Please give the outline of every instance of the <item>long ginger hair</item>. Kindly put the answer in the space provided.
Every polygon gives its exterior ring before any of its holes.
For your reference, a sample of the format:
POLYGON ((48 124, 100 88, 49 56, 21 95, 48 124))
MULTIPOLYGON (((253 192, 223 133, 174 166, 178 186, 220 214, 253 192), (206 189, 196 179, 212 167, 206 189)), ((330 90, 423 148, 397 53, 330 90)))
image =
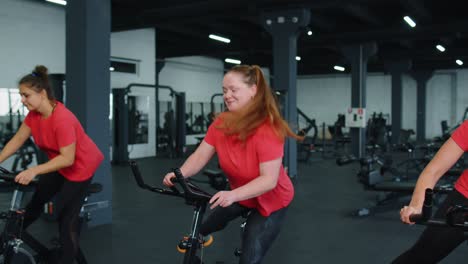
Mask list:
POLYGON ((268 122, 275 131, 278 137, 284 140, 288 136, 300 140, 304 139, 293 132, 286 121, 282 117, 279 111, 276 98, 268 84, 266 82, 263 74, 259 66, 255 65, 236 65, 226 73, 237 73, 243 76, 243 82, 250 86, 257 85, 257 90, 256 94, 252 99, 244 108, 239 111, 233 112, 225 112, 220 115, 221 123, 216 128, 221 129, 226 135, 237 135, 238 139, 245 143, 246 139, 253 134, 258 127, 265 122, 268 122))

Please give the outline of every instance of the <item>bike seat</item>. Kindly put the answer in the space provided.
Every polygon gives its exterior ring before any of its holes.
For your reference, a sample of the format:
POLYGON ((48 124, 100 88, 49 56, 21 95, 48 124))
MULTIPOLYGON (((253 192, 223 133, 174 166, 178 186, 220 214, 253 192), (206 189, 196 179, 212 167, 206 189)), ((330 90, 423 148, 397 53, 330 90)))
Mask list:
POLYGON ((209 201, 211 198, 212 196, 213 195, 203 190, 192 182, 188 181, 186 181, 187 186, 189 187, 189 191, 188 195, 191 195, 191 197, 196 199, 205 200, 209 201))

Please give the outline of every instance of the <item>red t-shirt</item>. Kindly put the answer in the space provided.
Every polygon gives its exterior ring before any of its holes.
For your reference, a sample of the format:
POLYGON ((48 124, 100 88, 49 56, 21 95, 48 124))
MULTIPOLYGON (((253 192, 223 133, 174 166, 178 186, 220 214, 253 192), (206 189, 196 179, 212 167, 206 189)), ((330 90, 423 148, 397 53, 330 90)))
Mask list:
POLYGON ((43 119, 40 113, 34 111, 30 111, 23 122, 31 129, 32 136, 37 146, 46 153, 50 160, 60 154, 60 148, 67 146, 75 142, 76 143, 75 160, 71 166, 60 169, 58 172, 70 181, 84 181, 90 178, 94 173, 104 158, 102 153, 95 144, 85 133, 80 123, 73 113, 66 108, 62 103, 58 102, 51 116, 45 119, 43 119))
MULTIPOLYGON (((260 172, 260 163, 277 159, 283 157, 284 147, 284 140, 279 138, 275 133, 272 127, 266 122, 259 126, 254 134, 248 138, 244 144, 234 135, 228 136, 224 134, 222 130, 216 128, 222 121, 218 118, 213 123, 208 130, 204 140, 216 149, 221 169, 224 171, 230 183, 231 189, 235 189, 248 183, 259 176, 260 172)), ((267 216, 276 211, 289 205, 293 198, 294 194, 294 189, 290 179, 281 164, 280 172, 277 184, 275 188, 257 197, 238 202, 242 205, 251 208, 256 208, 262 216, 267 216)))
MULTIPOLYGON (((464 121, 453 133, 451 137, 461 149, 463 149, 465 152, 468 151, 468 121, 464 121)), ((468 169, 465 169, 455 184, 455 187, 457 191, 461 193, 467 198, 468 198, 468 169)))

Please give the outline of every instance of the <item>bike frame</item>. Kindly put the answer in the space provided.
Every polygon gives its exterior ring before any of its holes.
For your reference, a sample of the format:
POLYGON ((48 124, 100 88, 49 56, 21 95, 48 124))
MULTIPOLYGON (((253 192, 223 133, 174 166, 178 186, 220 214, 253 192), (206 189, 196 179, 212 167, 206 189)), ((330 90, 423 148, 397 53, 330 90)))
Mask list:
POLYGON ((212 196, 212 195, 200 189, 199 187, 185 179, 179 169, 173 169, 176 177, 173 181, 181 187, 182 191, 180 191, 174 186, 169 189, 165 189, 152 186, 145 183, 142 177, 136 162, 134 161, 130 161, 130 166, 135 179, 139 187, 154 192, 165 195, 177 196, 185 199, 186 204, 193 206, 195 208, 192 220, 191 231, 188 241, 188 248, 185 253, 184 256, 183 264, 195 264, 202 263, 200 258, 197 256, 197 252, 201 245, 199 240, 200 228, 207 205, 212 196))

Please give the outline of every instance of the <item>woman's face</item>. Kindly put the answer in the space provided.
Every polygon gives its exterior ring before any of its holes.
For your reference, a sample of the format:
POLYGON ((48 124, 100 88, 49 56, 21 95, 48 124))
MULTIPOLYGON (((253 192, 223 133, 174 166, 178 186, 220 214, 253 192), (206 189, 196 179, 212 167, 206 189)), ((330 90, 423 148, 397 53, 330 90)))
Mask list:
POLYGON ((30 111, 38 111, 38 110, 44 101, 45 100, 47 100, 47 96, 45 96, 45 90, 40 91, 42 92, 37 92, 29 87, 29 86, 23 84, 19 86, 19 88, 21 97, 21 101, 26 108, 30 111))
POLYGON ((257 89, 256 85, 250 85, 246 84, 243 80, 244 76, 240 73, 234 72, 229 72, 224 76, 223 83, 223 93, 224 101, 229 111, 235 112, 241 109, 246 106, 249 101, 255 96, 257 89))

